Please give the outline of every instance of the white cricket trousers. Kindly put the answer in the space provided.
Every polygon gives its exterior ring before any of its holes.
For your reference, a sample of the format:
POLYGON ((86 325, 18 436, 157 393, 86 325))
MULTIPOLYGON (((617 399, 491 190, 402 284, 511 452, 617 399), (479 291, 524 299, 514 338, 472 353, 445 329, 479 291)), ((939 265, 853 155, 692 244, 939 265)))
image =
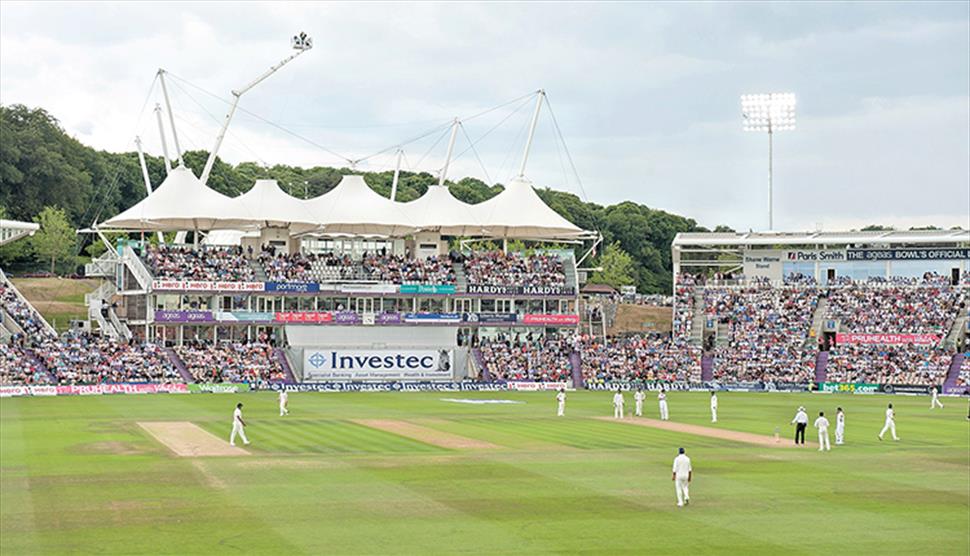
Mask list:
POLYGON ((288 414, 289 413, 288 410, 284 404, 280 404, 279 409, 280 407, 280 416, 283 416, 288 414))
POLYGON ((821 429, 818 431, 819 443, 819 451, 827 450, 831 450, 831 447, 829 439, 828 430, 826 429, 821 429))
POLYGON ((661 420, 668 420, 669 418, 668 406, 666 401, 660 401, 659 404, 660 412, 660 416, 661 420))
POLYGON ((890 431, 893 439, 898 440, 896 433, 895 427, 894 420, 887 420, 882 430, 879 435, 880 440, 886 432, 890 431))
POLYGON ((635 415, 638 416, 642 416, 642 411, 643 405, 642 401, 637 401, 636 404, 636 408, 635 415))
POLYGON ((944 407, 942 403, 943 402, 940 402, 937 396, 933 396, 931 400, 931 407, 929 408, 933 409, 937 406, 942 409, 944 407))
POLYGON ((842 445, 844 441, 844 426, 837 426, 835 430, 835 445, 842 445))
POLYGON ((615 405, 614 408, 614 418, 621 419, 623 418, 623 414, 624 410, 623 405, 615 405))
POLYGON ((685 501, 689 501, 689 483, 687 477, 678 477, 674 480, 678 506, 682 506, 685 501))
POLYGON ((711 411, 712 419, 712 423, 716 423, 717 421, 717 408, 712 406, 711 411))
POLYGON ((235 439, 238 434, 241 438, 245 444, 250 444, 246 436, 244 431, 244 427, 238 422, 234 422, 231 434, 230 442, 231 446, 235 444, 235 439))
POLYGON ((565 404, 564 402, 559 402, 558 405, 557 416, 564 416, 564 412, 565 404))

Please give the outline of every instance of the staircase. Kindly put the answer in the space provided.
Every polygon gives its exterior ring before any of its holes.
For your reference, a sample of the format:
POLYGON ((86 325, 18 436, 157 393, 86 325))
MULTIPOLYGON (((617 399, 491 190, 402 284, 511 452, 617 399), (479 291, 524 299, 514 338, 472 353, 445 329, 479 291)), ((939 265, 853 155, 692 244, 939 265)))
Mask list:
POLYGON ((957 382, 960 372, 960 370, 965 358, 965 354, 959 353, 953 356, 948 372, 943 384, 942 391, 944 393, 962 393, 967 391, 967 387, 958 387, 957 382))
POLYGON ((696 346, 701 346, 703 342, 705 315, 705 306, 703 294, 700 290, 694 291, 690 338, 689 345, 696 346))
POLYGON ((55 384, 58 382, 56 377, 46 366, 42 360, 33 353, 33 351, 28 349, 26 351, 29 359, 34 365, 45 373, 49 379, 50 383, 55 384))
POLYGON ((817 356, 815 370, 815 376, 814 380, 816 384, 826 382, 827 378, 827 368, 829 357, 829 351, 820 351, 817 356))
POLYGON ((479 370, 479 377, 482 382, 491 382, 492 378, 484 363, 483 357, 480 348, 473 348, 471 352, 473 359, 479 370))
POLYGON ((728 323, 724 323, 718 322, 717 327, 717 333, 715 345, 717 347, 724 347, 728 345, 730 340, 730 326, 728 323))
POLYGON ((815 330, 815 336, 807 335, 803 347, 809 347, 814 342, 818 342, 818 339, 821 337, 822 333, 823 322, 828 311, 828 299, 823 297, 819 297, 812 318, 812 322, 810 330, 815 330))
POLYGON ((708 354, 704 354, 701 359, 701 382, 709 382, 713 380, 713 372, 714 360, 713 355, 708 354))
POLYGON ((285 382, 291 384, 297 382, 296 380, 290 364, 283 349, 279 348, 273 348, 273 355, 281 365, 286 375, 285 382))
POLYGON ((253 259, 248 261, 249 266, 251 267, 254 272, 257 282, 268 282, 269 280, 264 268, 257 260, 253 259))
POLYGON ((460 262, 453 262, 452 267, 456 280, 456 292, 461 293, 467 293, 467 278, 464 271, 464 265, 460 262))
MULTIPOLYGON (((122 259, 126 267, 135 279, 140 289, 146 291, 149 289, 153 280, 153 276, 144 263, 130 245, 125 245, 123 252, 122 259)), ((126 289, 134 289, 129 287, 126 289)))
POLYGON ((116 269, 118 262, 118 258, 115 251, 109 250, 85 265, 84 273, 86 277, 100 277, 114 280, 116 275, 116 269))
POLYGON ((577 351, 573 351, 569 356, 570 366, 571 364, 573 386, 577 389, 584 388, 584 382, 582 370, 582 366, 580 353, 577 351))
POLYGON ((967 315, 961 315, 956 318, 953 323, 944 340, 944 347, 951 350, 956 349, 962 333, 965 330, 967 321, 970 317, 967 315))
MULTIPOLYGON (((10 282, 1 268, 0 270, 0 283, 2 283, 16 295, 23 304, 30 308, 34 315, 34 316, 51 335, 55 337, 57 336, 55 329, 51 326, 41 314, 18 290, 11 281, 10 282)), ((6 323, 8 318, 10 322, 13 322, 19 328, 19 323, 12 319, 9 314, 5 314, 4 322, 6 323)), ((23 332, 21 328, 20 332, 23 332)))
POLYGON ((193 377, 183 362, 176 353, 173 348, 164 348, 163 350, 169 360, 175 367, 184 381, 187 383, 191 383, 195 382, 193 377))
POLYGON ((579 288, 578 279, 578 274, 576 268, 576 262, 572 252, 568 252, 565 256, 562 257, 564 270, 566 281, 566 287, 573 287, 578 292, 579 288))

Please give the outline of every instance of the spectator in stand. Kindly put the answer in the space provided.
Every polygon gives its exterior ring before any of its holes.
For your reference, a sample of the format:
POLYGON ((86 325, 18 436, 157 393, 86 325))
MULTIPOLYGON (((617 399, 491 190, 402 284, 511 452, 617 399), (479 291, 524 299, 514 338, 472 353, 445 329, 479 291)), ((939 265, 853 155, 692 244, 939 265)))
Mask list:
POLYGON ((496 380, 553 382, 570 380, 572 372, 569 356, 574 350, 574 344, 570 337, 537 334, 530 331, 524 334, 500 334, 494 338, 481 340, 480 347, 483 364, 492 378, 496 380))
POLYGON ((945 377, 952 359, 952 354, 932 346, 906 345, 895 346, 859 344, 844 344, 830 350, 827 377, 831 382, 849 382, 891 384, 931 385, 941 383, 945 377))
POLYGON ((505 286, 531 286, 564 287, 566 283, 565 269, 562 260, 555 254, 542 254, 524 255, 517 253, 505 253, 498 251, 474 253, 465 260, 464 270, 469 284, 476 285, 505 286))
POLYGON ((176 348, 177 353, 197 382, 242 382, 255 383, 261 381, 280 381, 286 378, 284 369, 278 360, 273 355, 273 348, 265 337, 251 343, 233 342, 222 343, 216 346, 187 345, 176 348))
POLYGON ((614 338, 604 341, 585 335, 581 336, 581 356, 584 380, 590 383, 604 383, 616 381, 700 381, 700 349, 682 343, 671 342, 669 336, 661 334, 644 335, 636 335, 624 338, 614 338))
POLYGON ((853 333, 927 333, 942 334, 949 330, 957 313, 957 309, 966 299, 966 288, 952 287, 948 278, 928 272, 920 281, 914 278, 871 278, 861 283, 854 283, 830 289, 828 295, 828 310, 825 318, 840 320, 840 330, 853 333))
POLYGON ((251 282, 256 280, 255 272, 244 255, 241 247, 230 247, 210 246, 195 248, 184 246, 161 245, 157 246, 150 246, 146 248, 144 259, 155 277, 161 279, 175 279, 205 281, 251 282))

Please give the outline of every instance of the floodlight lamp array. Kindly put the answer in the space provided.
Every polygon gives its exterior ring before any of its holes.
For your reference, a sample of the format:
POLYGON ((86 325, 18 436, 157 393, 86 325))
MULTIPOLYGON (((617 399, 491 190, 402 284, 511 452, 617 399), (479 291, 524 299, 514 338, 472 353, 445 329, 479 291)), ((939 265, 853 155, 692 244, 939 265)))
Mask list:
POLYGON ((795 129, 795 117, 796 99, 794 93, 770 93, 768 94, 746 94, 741 96, 741 103, 744 131, 782 131, 795 129))

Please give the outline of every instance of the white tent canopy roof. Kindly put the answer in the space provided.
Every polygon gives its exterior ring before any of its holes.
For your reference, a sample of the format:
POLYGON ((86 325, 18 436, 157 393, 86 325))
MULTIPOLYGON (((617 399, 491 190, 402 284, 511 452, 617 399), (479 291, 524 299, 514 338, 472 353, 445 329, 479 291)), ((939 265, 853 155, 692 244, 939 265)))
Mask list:
POLYGON ((551 239, 581 236, 585 232, 571 223, 545 204, 534 190, 530 181, 520 176, 511 180, 504 191, 492 198, 477 205, 472 205, 474 215, 483 226, 487 236, 505 238, 520 238, 551 239))
POLYGON ((480 236, 485 233, 483 227, 475 214, 474 207, 455 198, 445 186, 432 185, 422 197, 401 205, 412 220, 420 229, 438 231, 443 235, 460 236, 480 236))
POLYGON ((232 203, 232 199, 207 187, 186 167, 180 166, 173 170, 155 190, 144 199, 120 214, 102 223, 99 227, 104 228, 155 231, 233 229, 251 225, 253 220, 248 214, 232 203))
POLYGON ((372 190, 359 175, 344 176, 335 188, 323 195, 306 201, 309 210, 317 223, 322 225, 323 232, 327 234, 382 235, 400 237, 413 232, 417 227, 401 204, 384 197, 372 190))
POLYGON ((154 231, 189 230, 251 230, 270 226, 289 228, 291 233, 333 236, 370 236, 401 237, 424 230, 455 236, 536 239, 575 239, 587 233, 560 216, 542 201, 528 180, 521 177, 513 179, 500 194, 480 204, 470 205, 455 198, 446 187, 434 185, 420 198, 406 203, 393 202, 372 190, 359 175, 345 176, 335 188, 324 195, 308 200, 296 199, 282 190, 275 180, 258 180, 250 190, 237 198, 229 198, 207 187, 186 167, 178 167, 150 195, 129 209, 101 224, 100 228, 154 231))
POLYGON ((319 226, 311 213, 307 202, 293 197, 282 190, 276 180, 257 180, 251 189, 230 201, 239 212, 251 215, 259 221, 253 223, 263 227, 270 226, 288 228, 293 232, 301 232, 315 229, 319 226))

